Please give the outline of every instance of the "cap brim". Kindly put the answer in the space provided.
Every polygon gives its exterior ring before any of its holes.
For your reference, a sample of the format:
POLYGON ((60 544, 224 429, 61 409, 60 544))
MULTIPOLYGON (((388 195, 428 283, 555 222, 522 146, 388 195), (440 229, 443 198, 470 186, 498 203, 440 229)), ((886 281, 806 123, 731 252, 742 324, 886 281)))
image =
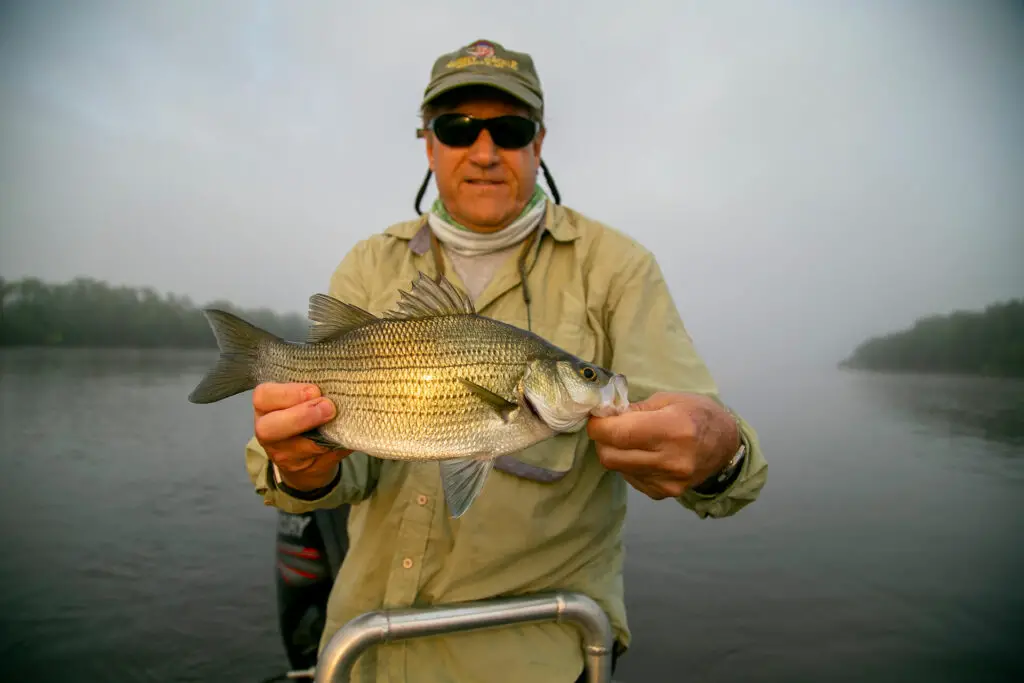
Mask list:
POLYGON ((427 91, 422 101, 424 105, 442 94, 461 87, 476 85, 488 86, 504 92, 516 98, 533 108, 541 109, 543 104, 542 99, 528 88, 515 82, 504 79, 499 79, 483 74, 468 72, 462 72, 445 77, 427 91))

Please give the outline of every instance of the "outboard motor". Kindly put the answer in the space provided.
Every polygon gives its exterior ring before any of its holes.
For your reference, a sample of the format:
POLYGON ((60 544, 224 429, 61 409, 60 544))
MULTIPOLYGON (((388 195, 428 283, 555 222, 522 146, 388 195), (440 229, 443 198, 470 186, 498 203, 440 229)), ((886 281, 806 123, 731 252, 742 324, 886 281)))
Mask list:
POLYGON ((315 667, 319 643, 326 620, 327 601, 334 581, 348 548, 346 525, 349 507, 343 506, 336 509, 294 514, 279 510, 276 549, 276 580, 279 628, 290 665, 293 670, 306 670, 315 667))

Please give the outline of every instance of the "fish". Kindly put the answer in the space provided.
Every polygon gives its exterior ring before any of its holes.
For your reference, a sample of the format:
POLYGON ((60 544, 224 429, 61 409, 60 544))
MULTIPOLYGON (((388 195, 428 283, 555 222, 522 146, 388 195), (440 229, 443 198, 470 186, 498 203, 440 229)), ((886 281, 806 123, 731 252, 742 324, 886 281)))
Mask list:
POLYGON ((452 518, 461 518, 480 494, 497 458, 512 454, 557 435, 581 430, 591 416, 617 415, 629 411, 628 382, 625 376, 584 360, 532 332, 478 313, 470 298, 441 275, 436 280, 419 272, 408 291, 400 289, 397 304, 380 316, 326 294, 316 293, 309 298, 310 327, 305 341, 287 341, 227 311, 211 308, 202 310, 217 341, 220 356, 189 395, 190 403, 210 404, 252 389, 264 382, 312 383, 337 406, 334 419, 302 435, 330 449, 348 449, 386 460, 437 461, 446 502, 452 518))

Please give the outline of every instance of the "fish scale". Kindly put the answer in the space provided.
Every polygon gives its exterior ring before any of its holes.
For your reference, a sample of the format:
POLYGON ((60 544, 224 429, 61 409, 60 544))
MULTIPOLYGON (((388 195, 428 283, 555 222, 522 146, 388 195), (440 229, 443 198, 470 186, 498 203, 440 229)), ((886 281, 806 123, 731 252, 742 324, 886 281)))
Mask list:
POLYGON ((589 415, 622 412, 628 407, 625 379, 566 352, 533 333, 477 314, 468 298, 443 278, 436 282, 421 275, 409 293, 403 291, 395 309, 379 317, 323 294, 310 298, 311 331, 306 343, 286 342, 224 311, 205 310, 222 352, 216 364, 189 397, 195 403, 212 403, 265 382, 313 383, 338 409, 334 418, 306 436, 329 448, 353 450, 389 460, 439 460, 446 499, 454 517, 463 514, 481 489, 495 458, 514 453, 560 432, 579 430, 589 415))

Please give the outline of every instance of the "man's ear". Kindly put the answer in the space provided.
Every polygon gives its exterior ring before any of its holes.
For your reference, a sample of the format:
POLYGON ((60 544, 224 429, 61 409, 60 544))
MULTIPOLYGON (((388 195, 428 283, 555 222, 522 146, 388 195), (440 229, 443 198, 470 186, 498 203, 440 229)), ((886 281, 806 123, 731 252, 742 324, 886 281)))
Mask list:
POLYGON ((425 150, 428 162, 428 166, 431 171, 434 171, 434 138, 430 131, 421 131, 420 137, 423 137, 425 141, 425 150))
POLYGON ((535 158, 535 170, 540 168, 541 155, 544 138, 546 131, 542 126, 532 144, 535 158))

